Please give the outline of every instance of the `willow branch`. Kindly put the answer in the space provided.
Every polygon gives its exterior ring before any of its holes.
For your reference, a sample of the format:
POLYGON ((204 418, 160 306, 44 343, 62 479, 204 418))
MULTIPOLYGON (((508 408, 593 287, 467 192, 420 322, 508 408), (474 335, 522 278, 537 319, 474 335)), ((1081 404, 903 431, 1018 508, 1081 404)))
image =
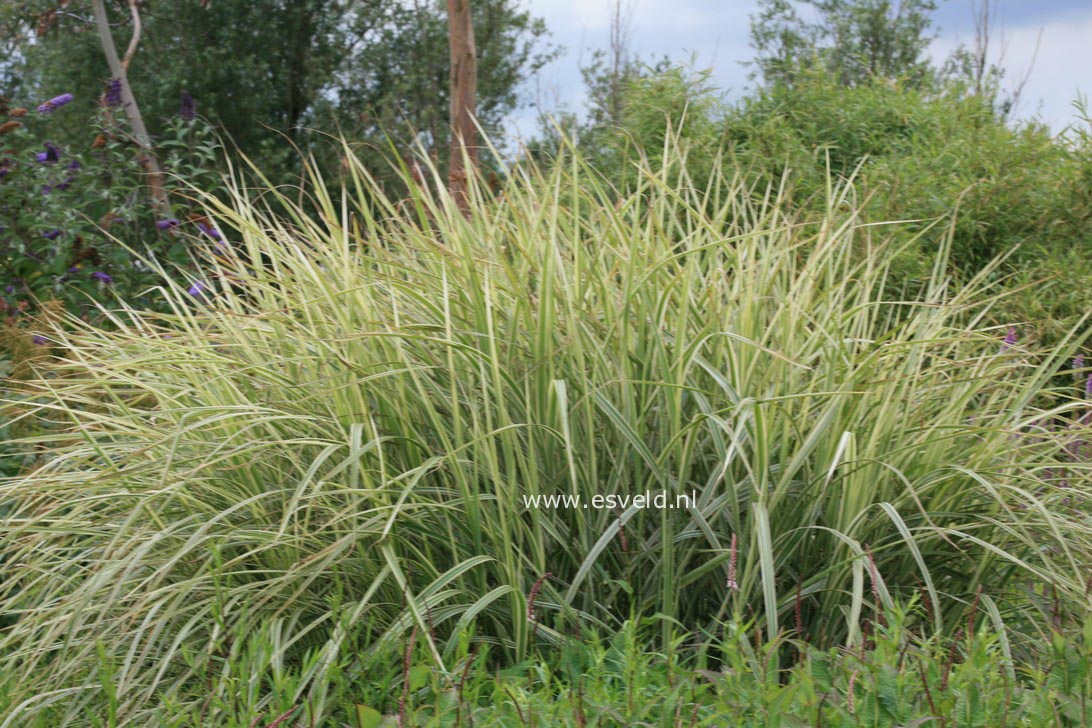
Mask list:
POLYGON ((129 0, 129 5, 133 22, 134 30, 128 47, 122 62, 122 68, 127 73, 131 61, 136 51, 140 41, 142 33, 142 23, 141 18, 137 4, 137 0, 129 0))

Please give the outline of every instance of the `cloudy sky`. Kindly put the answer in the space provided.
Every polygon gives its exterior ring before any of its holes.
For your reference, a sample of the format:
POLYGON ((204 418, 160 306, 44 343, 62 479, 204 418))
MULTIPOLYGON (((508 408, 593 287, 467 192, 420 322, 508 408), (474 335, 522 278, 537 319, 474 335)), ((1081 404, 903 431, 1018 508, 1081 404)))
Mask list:
MULTIPOLYGON (((1057 130, 1073 120, 1072 103, 1078 93, 1092 94, 1092 0, 996 0, 995 54, 1004 48, 1003 64, 1010 79, 1023 78, 1030 71, 1019 115, 1040 118, 1057 130)), ((758 0, 621 0, 629 10, 630 48, 643 59, 667 55, 676 60, 695 59, 698 68, 712 68, 717 84, 733 99, 748 87, 748 69, 741 64, 752 56, 748 41, 749 19, 758 6, 758 0)), ((581 61, 586 62, 591 49, 607 47, 612 0, 524 0, 524 6, 546 21, 555 42, 565 47, 565 53, 530 83, 526 93, 548 110, 562 106, 579 111, 584 96, 579 71, 581 61)), ((958 44, 973 41, 974 7, 982 3, 969 0, 942 0, 935 17, 940 32, 930 52, 940 61, 958 44)), ((527 133, 533 130, 534 111, 524 109, 513 121, 513 131, 527 133)))

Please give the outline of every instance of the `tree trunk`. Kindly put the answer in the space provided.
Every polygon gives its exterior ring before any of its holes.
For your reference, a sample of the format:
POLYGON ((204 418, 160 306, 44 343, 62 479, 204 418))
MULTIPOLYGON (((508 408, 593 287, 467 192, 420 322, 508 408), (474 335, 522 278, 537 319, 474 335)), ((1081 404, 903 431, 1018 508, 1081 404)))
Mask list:
MULTIPOLYGON (((136 35, 127 53, 124 65, 119 58, 110 28, 104 0, 91 0, 98 34, 112 77, 121 80, 121 96, 122 104, 131 125, 134 138, 140 150, 139 161, 145 172, 153 204, 158 212, 165 216, 169 211, 169 204, 164 186, 164 179, 142 117, 128 81, 126 68, 135 50, 136 35)), ((135 5, 131 4, 134 14, 136 13, 135 5)))
POLYGON ((475 122, 477 87, 477 59, 474 39, 470 0, 447 0, 450 49, 451 139, 451 151, 449 169, 449 189, 460 210, 466 215, 469 208, 468 199, 468 178, 477 162, 477 129, 475 122))

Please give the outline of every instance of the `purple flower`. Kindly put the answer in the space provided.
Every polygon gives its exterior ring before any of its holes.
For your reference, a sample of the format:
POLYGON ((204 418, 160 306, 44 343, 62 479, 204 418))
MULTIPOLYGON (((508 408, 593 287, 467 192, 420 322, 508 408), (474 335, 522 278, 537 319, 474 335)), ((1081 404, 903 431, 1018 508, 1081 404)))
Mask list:
POLYGON ((108 107, 119 107, 122 103, 122 80, 119 78, 112 78, 108 84, 107 90, 104 96, 104 101, 108 107))
POLYGON ((49 231, 42 234, 42 237, 51 240, 55 240, 63 234, 62 230, 56 229, 49 231))
POLYGON ((47 343, 47 339, 43 336, 39 335, 34 335, 32 338, 33 343, 36 345, 43 345, 47 343))
POLYGON ((1017 342, 1017 333, 1016 328, 1010 326, 1003 341, 1003 348, 1012 348, 1017 342))
POLYGON ((41 152, 36 155, 37 161, 44 164, 53 164, 59 161, 61 151, 59 147, 52 143, 47 141, 45 144, 45 151, 41 152))
POLYGON ((67 169, 74 171, 79 171, 82 167, 81 163, 77 160, 73 159, 67 166, 67 169))
POLYGON ((109 284, 113 283, 113 278, 108 274, 100 271, 96 271, 91 273, 91 277, 104 283, 109 284))
POLYGON ((194 297, 201 297, 209 290, 206 284, 201 281, 196 281, 188 288, 188 294, 194 297))
POLYGON ((66 93, 55 97, 37 107, 38 112, 44 114, 48 114, 65 105, 71 102, 74 98, 71 93, 66 93))
POLYGON ((1092 398, 1092 373, 1090 373, 1087 378, 1085 384, 1085 392, 1088 397, 1092 398))
POLYGON ((181 223, 178 219, 174 218, 165 218, 167 219, 160 220, 155 223, 156 229, 164 230, 172 228, 177 226, 181 223))
POLYGON ((207 235, 214 240, 222 240, 222 237, 218 230, 202 222, 198 222, 197 224, 202 233, 207 235))
POLYGON ((181 119, 185 121, 193 121, 196 116, 196 106, 195 101, 188 91, 182 90, 180 98, 180 106, 178 114, 181 119))

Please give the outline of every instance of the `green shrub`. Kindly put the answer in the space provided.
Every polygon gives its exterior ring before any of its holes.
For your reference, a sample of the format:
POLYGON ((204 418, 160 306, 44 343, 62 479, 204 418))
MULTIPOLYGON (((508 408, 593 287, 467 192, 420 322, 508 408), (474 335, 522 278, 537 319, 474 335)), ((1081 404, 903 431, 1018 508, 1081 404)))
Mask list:
POLYGON ((618 124, 603 122, 583 131, 582 142, 592 167, 605 179, 624 191, 632 191, 639 183, 644 169, 661 169, 666 154, 681 154, 682 165, 668 165, 678 174, 684 168, 693 185, 705 188, 712 174, 721 141, 717 118, 724 112, 710 81, 710 73, 679 66, 667 66, 636 75, 624 84, 618 124))
MULTIPOLYGON (((1059 136, 1035 122, 1005 123, 987 98, 976 97, 957 84, 913 88, 881 81, 845 87, 818 70, 805 73, 790 86, 774 85, 752 93, 733 106, 721 104, 705 75, 675 68, 639 76, 625 86, 621 117, 617 125, 581 130, 581 140, 600 172, 625 193, 634 190, 643 155, 656 167, 663 155, 664 140, 673 133, 683 141, 689 178, 704 189, 721 150, 728 149, 753 184, 783 190, 783 199, 808 217, 822 214, 830 196, 827 187, 831 180, 853 179, 868 195, 852 203, 865 222, 909 221, 893 233, 905 241, 941 219, 952 219, 951 256, 954 274, 972 276, 996 257, 1014 253, 996 275, 1015 275, 1013 288, 1032 287, 999 305, 993 318, 1000 324, 1029 323, 1048 341, 1055 341, 1092 306, 1092 236, 1092 148, 1085 118, 1059 136)), ((931 273, 938 237, 924 236, 892 262, 891 297, 913 292, 931 273)), ((724 201, 715 195, 712 207, 724 201)))
MULTIPOLYGON (((828 176, 854 177, 872 194, 858 204, 869 221, 918 220, 905 228, 907 235, 954 212, 951 256, 958 269, 971 276, 993 258, 1016 251, 1004 272, 1019 272, 1040 283, 1031 297, 1016 297, 1001 309, 1011 321, 1032 321, 1048 336, 1057 337, 1092 305, 1089 271, 1092 267, 1092 243, 1087 222, 1092 218, 1092 145, 1074 130, 1056 138, 1045 125, 1032 122, 1005 123, 985 99, 966 94, 958 87, 922 91, 879 82, 846 89, 816 74, 790 88, 772 86, 740 104, 724 120, 729 141, 741 163, 766 180, 779 180, 786 169, 791 170, 795 200, 806 207, 823 206, 828 176)), ((900 280, 926 276, 934 250, 923 245, 901 262, 900 280)))
MULTIPOLYGON (((51 110, 35 112, 0 98, 0 313, 15 323, 47 301, 58 300, 75 313, 91 316, 96 310, 94 303, 114 290, 134 305, 148 306, 158 298, 145 295, 159 275, 144 263, 147 258, 159 259, 162 264, 183 265, 191 259, 191 249, 206 237, 191 219, 198 211, 184 193, 184 184, 198 184, 210 192, 216 188, 219 146, 210 127, 199 120, 174 118, 157 150, 167 175, 166 191, 171 193, 169 209, 156 209, 149 196, 146 176, 138 161, 139 153, 119 108, 101 104, 93 117, 71 118, 80 110, 66 101, 51 110), (80 145, 62 146, 53 143, 60 126, 82 125, 80 145)), ((57 99, 71 99, 71 93, 57 99)))
POLYGON ((1092 170, 1092 151, 1083 144, 1072 145, 1052 135, 1047 126, 1033 122, 1006 124, 983 98, 964 94, 960 88, 922 91, 879 83, 845 89, 818 75, 792 88, 775 87, 761 92, 736 108, 725 121, 728 137, 746 162, 766 165, 767 173, 777 177, 786 166, 798 173, 797 186, 808 195, 823 191, 828 169, 837 176, 848 177, 860 167, 859 178, 873 194, 868 211, 876 220, 937 219, 959 205, 952 255, 962 266, 975 269, 1019 244, 1078 239, 1090 246, 1083 224, 1092 212, 1092 192, 1082 182, 1092 170))
POLYGON ((350 164, 351 186, 339 200, 317 181, 305 210, 282 192, 235 186, 231 206, 206 199, 231 247, 202 280, 163 276, 167 315, 112 306, 109 331, 80 323, 46 332, 63 356, 27 392, 45 401, 33 412, 62 428, 37 441, 51 456, 39 469, 0 487, 11 516, 3 523, 3 562, 20 566, 3 581, 0 609, 14 620, 0 640, 22 721, 62 700, 66 716, 82 715, 109 684, 119 717, 144 722, 161 702, 197 709, 200 691, 223 693, 246 643, 224 637, 273 630, 277 647, 254 657, 259 665, 308 665, 310 671, 386 653, 413 631, 441 677, 456 671, 460 635, 469 627, 500 661, 517 661, 577 630, 610 632, 631 614, 662 615, 659 649, 667 648, 676 629, 713 634, 724 619, 754 619, 767 637, 796 624, 819 648, 862 647, 869 615, 923 593, 930 606, 924 639, 959 626, 978 592, 993 599, 1017 646, 1036 640, 1044 602, 1061 615, 1086 604, 1085 574, 1092 544, 1087 519, 1087 462, 1075 450, 1089 406, 1073 380, 1056 383, 1085 330, 1044 351, 984 323, 994 302, 988 271, 958 287, 945 274, 950 239, 940 225, 918 233, 937 253, 933 273, 915 299, 885 301, 892 228, 862 225, 849 188, 833 182, 823 212, 810 221, 714 160, 707 187, 693 187, 671 138, 661 167, 641 167, 632 192, 621 197, 580 160, 564 159, 542 177, 525 170, 495 199, 479 188, 467 217, 422 187, 405 203, 386 202, 359 164, 350 164), (648 490, 697 496, 691 507, 672 510, 529 508, 525 495, 634 495, 648 490))

